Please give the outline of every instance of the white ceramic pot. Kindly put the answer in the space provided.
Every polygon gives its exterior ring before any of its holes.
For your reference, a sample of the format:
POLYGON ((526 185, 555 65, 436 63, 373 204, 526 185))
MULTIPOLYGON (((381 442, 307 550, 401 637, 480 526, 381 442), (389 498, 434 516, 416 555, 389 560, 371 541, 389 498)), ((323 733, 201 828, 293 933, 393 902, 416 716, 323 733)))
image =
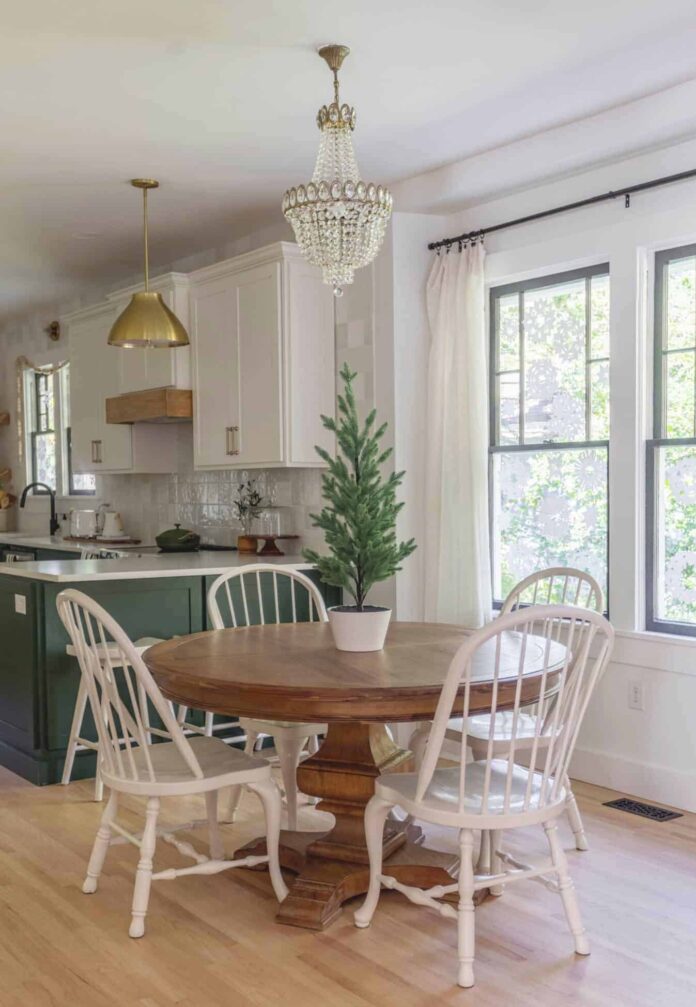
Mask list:
POLYGON ((364 652, 377 651, 383 648, 392 612, 387 608, 370 607, 360 613, 356 609, 340 606, 327 610, 336 649, 349 652, 364 652))

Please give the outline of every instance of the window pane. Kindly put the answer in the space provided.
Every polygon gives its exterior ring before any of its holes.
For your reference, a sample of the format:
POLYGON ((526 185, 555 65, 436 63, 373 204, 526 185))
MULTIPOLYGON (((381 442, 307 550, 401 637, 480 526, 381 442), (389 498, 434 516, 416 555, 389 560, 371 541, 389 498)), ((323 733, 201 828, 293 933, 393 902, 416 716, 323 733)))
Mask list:
POLYGON ((695 276, 696 272, 696 258, 690 257, 672 261, 667 264, 667 294, 665 308, 666 330, 665 348, 671 349, 696 346, 695 276))
POLYGON ((519 444, 519 373, 507 373, 499 376, 498 382, 499 396, 499 439, 501 444, 519 444))
POLYGON ((591 327, 590 354, 592 359, 609 357, 610 353, 609 306, 609 275, 591 277, 591 327))
POLYGON ((525 443, 555 440, 586 440, 585 411, 585 279, 536 290, 526 291, 524 297, 525 423, 525 443))
POLYGON ((694 372, 695 356, 693 350, 668 354, 664 359, 665 386, 664 390, 665 400, 664 407, 666 424, 665 437, 694 437, 695 407, 695 377, 694 372))
POLYGON ((590 401, 591 405, 590 426, 590 440, 607 440, 609 436, 609 361, 598 361, 590 364, 590 401))
POLYGON ((661 517, 657 526, 656 559, 656 587, 655 610, 657 619, 696 623, 696 446, 658 448, 658 457, 656 487, 658 496, 656 511, 661 517))
POLYGON ((53 489, 57 488, 56 475, 56 441, 54 433, 35 434, 35 468, 34 477, 36 481, 44 482, 53 489))
POLYGON ((534 451, 495 455, 493 489, 494 584, 496 596, 501 600, 522 578, 537 570, 554 565, 571 566, 592 573, 606 593, 607 555, 607 453, 605 448, 534 451))
POLYGON ((515 293, 498 298, 498 356, 497 371, 513 371, 518 370, 520 365, 519 354, 519 296, 515 293))

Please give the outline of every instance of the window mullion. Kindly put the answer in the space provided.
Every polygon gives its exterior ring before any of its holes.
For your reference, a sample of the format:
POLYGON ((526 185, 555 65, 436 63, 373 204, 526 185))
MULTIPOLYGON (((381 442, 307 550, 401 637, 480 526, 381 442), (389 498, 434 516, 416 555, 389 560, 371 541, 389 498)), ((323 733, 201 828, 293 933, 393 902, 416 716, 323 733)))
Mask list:
POLYGON ((518 321, 519 343, 519 415, 518 419, 519 443, 524 445, 525 439, 525 364, 525 344, 524 321, 524 292, 520 291, 518 295, 518 321))
POLYGON ((591 421, 592 408, 591 387, 591 329, 592 323, 591 300, 591 278, 586 276, 585 281, 585 432, 587 441, 592 440, 591 421))

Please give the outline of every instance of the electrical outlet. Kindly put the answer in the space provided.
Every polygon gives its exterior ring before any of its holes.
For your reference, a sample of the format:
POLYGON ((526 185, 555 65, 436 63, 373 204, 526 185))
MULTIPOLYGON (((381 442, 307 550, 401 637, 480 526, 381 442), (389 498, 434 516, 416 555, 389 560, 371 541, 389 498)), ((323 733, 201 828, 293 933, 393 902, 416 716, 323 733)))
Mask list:
POLYGON ((15 613, 19 614, 26 615, 27 610, 26 603, 26 596, 19 594, 14 594, 14 601, 15 613))
POLYGON ((640 711, 644 711, 644 688, 642 683, 637 681, 629 681, 628 704, 629 708, 640 711))

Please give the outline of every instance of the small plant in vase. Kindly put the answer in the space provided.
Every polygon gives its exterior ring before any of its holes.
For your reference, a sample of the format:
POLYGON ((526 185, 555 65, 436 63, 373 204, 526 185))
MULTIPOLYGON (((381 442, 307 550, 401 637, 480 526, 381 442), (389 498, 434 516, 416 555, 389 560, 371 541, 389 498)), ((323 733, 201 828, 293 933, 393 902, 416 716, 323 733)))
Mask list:
POLYGON ((259 491, 256 479, 249 479, 240 483, 233 506, 237 518, 242 525, 243 534, 238 536, 237 545, 239 552, 257 552, 258 539, 253 535, 253 525, 268 503, 259 491))
POLYGON ((396 535, 396 518, 403 505, 395 499, 405 472, 393 472, 385 480, 380 469, 392 453, 392 448, 382 449, 379 444, 387 428, 386 422, 375 430, 376 411, 372 410, 362 425, 359 420, 352 384, 355 375, 345 363, 339 375, 344 383, 344 394, 338 396, 338 421, 322 415, 323 426, 336 435, 338 450, 336 458, 318 446, 316 450, 329 469, 322 477, 322 494, 326 504, 320 514, 312 514, 313 524, 324 532, 329 555, 322 555, 311 549, 302 550, 304 558, 315 565, 324 581, 344 589, 356 603, 329 609, 329 617, 337 649, 347 651, 374 651, 383 647, 392 610, 366 604, 366 598, 373 585, 390 577, 401 569, 401 563, 417 548, 414 540, 398 542, 396 535))

